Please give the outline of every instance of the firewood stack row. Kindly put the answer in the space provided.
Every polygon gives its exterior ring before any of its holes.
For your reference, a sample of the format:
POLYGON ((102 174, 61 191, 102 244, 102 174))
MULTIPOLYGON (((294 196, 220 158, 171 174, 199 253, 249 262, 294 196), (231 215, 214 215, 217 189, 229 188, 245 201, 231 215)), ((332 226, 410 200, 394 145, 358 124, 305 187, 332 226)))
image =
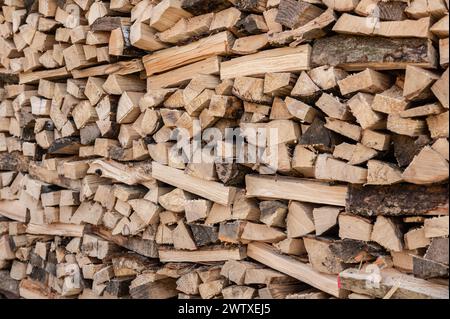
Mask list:
POLYGON ((449 1, 439 0, 109 0, 1 0, 0 21, 0 294, 8 298, 282 298, 301 299, 324 298, 449 298, 448 283, 449 72, 448 67, 449 1), (180 136, 192 148, 191 157, 179 151, 180 136), (238 132, 236 140, 227 138, 230 128, 238 132), (276 139, 260 140, 275 132, 276 139))

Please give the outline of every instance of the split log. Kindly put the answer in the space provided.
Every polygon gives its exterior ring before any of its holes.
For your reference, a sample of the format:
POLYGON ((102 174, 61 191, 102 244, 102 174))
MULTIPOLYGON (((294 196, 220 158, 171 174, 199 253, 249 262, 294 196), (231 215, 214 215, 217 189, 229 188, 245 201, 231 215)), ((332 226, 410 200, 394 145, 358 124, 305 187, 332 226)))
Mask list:
POLYGON ((345 296, 346 292, 338 287, 335 276, 322 274, 312 269, 311 267, 292 258, 278 253, 276 251, 266 244, 260 243, 252 243, 248 245, 248 250, 247 252, 249 257, 272 268, 289 275, 327 293, 339 298, 345 296))
POLYGON ((347 187, 339 186, 330 186, 324 183, 309 181, 311 180, 295 179, 284 177, 280 177, 276 178, 248 175, 246 176, 247 196, 252 197, 256 197, 276 199, 283 199, 296 200, 306 202, 326 204, 340 206, 344 206, 347 193, 347 187), (299 192, 299 190, 307 190, 307 192, 299 192))
POLYGON ((297 48, 286 48, 274 49, 261 52, 255 54, 237 58, 221 63, 220 72, 222 80, 243 76, 256 76, 274 72, 298 72, 304 70, 308 70, 310 67, 309 61, 310 61, 311 48, 308 44, 297 48))

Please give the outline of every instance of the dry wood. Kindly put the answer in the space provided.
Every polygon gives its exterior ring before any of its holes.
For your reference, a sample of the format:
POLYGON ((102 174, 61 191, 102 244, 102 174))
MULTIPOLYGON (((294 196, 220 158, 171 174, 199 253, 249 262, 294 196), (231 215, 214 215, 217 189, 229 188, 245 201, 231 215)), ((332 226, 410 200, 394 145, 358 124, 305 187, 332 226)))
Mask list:
POLYGON ((281 255, 274 251, 271 247, 266 244, 258 243, 252 243, 248 245, 248 250, 247 252, 249 257, 269 266, 270 267, 298 279, 332 295, 338 297, 345 295, 345 291, 340 290, 338 287, 334 276, 322 274, 314 270, 309 266, 293 259, 287 256, 281 255))
POLYGON ((220 72, 222 80, 244 76, 252 76, 263 75, 264 73, 281 72, 297 72, 309 69, 310 53, 311 49, 309 45, 305 45, 297 48, 283 48, 270 50, 243 57, 236 58, 229 61, 223 62, 221 64, 220 72))

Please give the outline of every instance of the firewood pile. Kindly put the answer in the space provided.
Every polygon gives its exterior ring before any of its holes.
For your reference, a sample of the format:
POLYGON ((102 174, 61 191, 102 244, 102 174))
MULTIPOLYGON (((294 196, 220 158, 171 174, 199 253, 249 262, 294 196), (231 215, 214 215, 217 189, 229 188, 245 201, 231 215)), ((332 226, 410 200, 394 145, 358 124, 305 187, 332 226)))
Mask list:
POLYGON ((404 298, 448 299, 449 201, 449 92, 448 48, 449 26, 449 0, 109 0, 1 0, 0 23, 0 297, 13 298, 253 299, 404 298))

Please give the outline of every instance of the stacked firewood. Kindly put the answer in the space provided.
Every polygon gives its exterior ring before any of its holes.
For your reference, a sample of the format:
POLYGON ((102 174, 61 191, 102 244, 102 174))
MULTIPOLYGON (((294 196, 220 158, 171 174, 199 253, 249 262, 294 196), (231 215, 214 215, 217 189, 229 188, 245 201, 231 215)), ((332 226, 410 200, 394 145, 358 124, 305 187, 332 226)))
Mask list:
POLYGON ((298 299, 333 298, 448 298, 449 72, 448 68, 449 0, 143 0, 1 0, 0 23, 0 294, 8 298, 243 298, 281 298, 298 299), (236 140, 228 137, 229 130, 237 133, 236 140))

